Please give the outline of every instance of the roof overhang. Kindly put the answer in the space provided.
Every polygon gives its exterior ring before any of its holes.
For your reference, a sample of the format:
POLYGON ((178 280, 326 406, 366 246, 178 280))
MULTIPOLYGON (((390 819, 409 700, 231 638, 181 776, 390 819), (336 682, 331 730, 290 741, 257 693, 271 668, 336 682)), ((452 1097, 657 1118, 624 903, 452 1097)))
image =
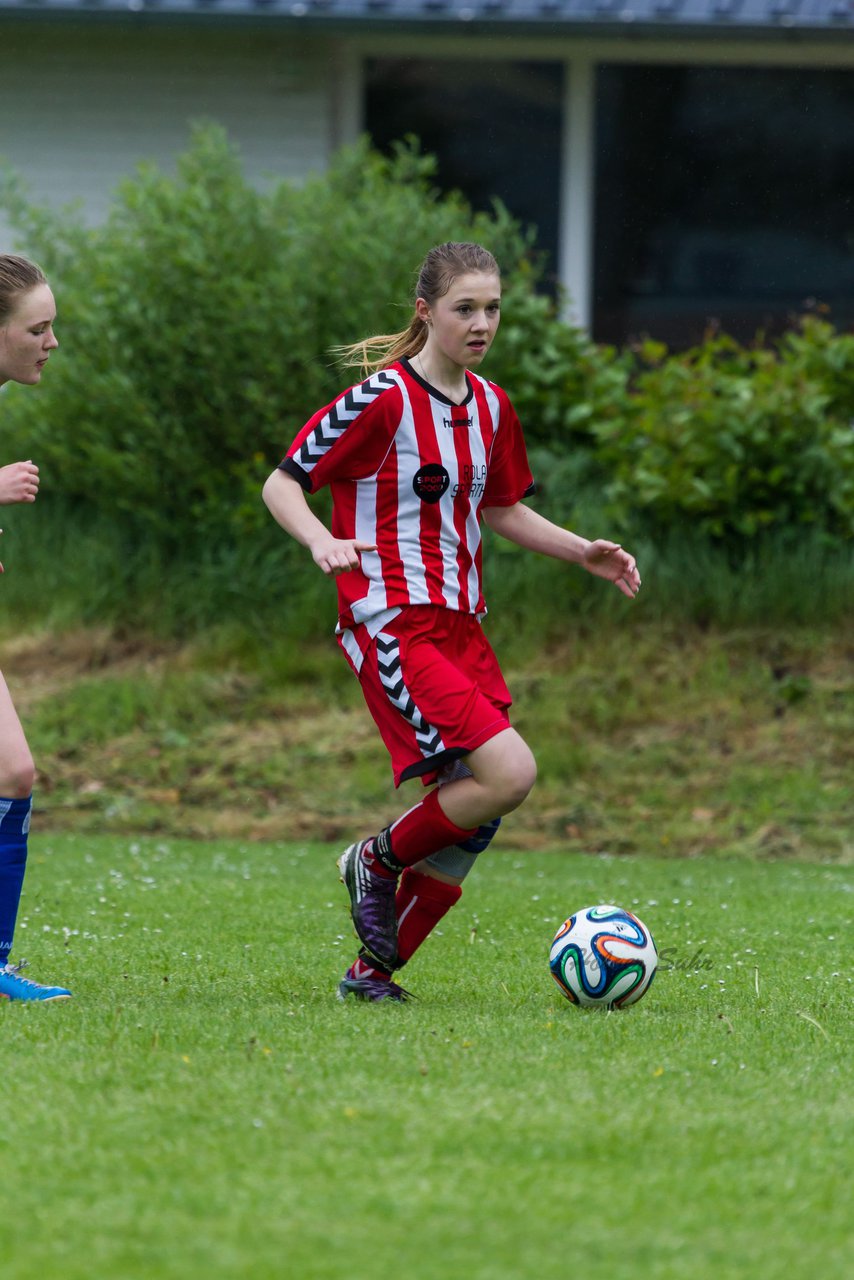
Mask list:
POLYGON ((268 22, 329 34, 355 34, 380 31, 398 36, 415 35, 483 34, 493 37, 530 36, 575 36, 589 38, 699 39, 704 38, 844 40, 854 34, 854 0, 0 0, 0 17, 85 20, 124 19, 151 24, 175 19, 210 23, 268 22))

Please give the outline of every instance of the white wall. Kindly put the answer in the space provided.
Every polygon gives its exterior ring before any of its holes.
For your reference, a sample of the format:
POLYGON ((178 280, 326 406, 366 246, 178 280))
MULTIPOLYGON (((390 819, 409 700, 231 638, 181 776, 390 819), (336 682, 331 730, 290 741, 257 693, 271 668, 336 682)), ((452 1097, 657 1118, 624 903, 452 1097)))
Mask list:
MULTIPOLYGON (((80 199, 86 222, 102 218, 116 184, 142 160, 152 160, 171 172, 175 156, 188 145, 190 121, 210 118, 223 124, 241 152, 248 179, 262 183, 270 176, 298 180, 324 167, 338 140, 333 71, 328 41, 323 46, 269 30, 145 28, 34 23, 16 24, 0 19, 0 158, 10 163, 26 184, 33 199, 55 207, 80 199)), ((0 214, 0 246, 9 249, 9 234, 0 214)))

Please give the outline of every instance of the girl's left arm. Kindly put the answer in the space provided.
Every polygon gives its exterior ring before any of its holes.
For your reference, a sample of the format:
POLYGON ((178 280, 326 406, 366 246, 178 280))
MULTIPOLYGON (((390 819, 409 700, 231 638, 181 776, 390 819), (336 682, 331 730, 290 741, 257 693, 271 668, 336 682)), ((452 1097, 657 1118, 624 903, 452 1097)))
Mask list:
POLYGON ((631 598, 637 594, 641 581, 634 558, 618 544, 601 539, 591 541, 553 523, 520 502, 510 506, 483 508, 482 515, 486 524, 497 534, 527 549, 561 560, 578 564, 593 574, 614 583, 623 594, 631 598))

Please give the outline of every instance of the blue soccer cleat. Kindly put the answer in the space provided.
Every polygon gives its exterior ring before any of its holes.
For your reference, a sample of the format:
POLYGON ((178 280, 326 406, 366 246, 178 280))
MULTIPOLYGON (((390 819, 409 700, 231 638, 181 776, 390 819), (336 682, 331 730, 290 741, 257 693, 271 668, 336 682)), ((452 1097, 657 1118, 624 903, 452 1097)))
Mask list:
POLYGON ((21 970, 27 962, 21 964, 0 966, 0 1000, 35 1002, 49 1002, 71 999, 71 992, 61 987, 41 985, 21 975, 21 970))

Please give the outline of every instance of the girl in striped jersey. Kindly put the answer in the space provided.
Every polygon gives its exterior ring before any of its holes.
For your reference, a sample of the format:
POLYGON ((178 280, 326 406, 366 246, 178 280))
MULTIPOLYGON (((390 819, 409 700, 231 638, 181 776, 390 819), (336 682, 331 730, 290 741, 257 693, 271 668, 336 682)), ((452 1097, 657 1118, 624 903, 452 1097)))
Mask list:
MULTIPOLYGON (((8 964, 25 872, 35 765, 5 680, 0 673, 0 999, 39 1002, 69 999, 70 993, 65 988, 40 985, 22 976, 20 967, 8 964)), ((56 312, 53 295, 40 268, 18 255, 0 255, 0 383, 38 384, 51 352, 59 345, 53 330, 56 312)), ((39 468, 30 459, 0 466, 0 504, 34 503, 39 487, 39 468)))
POLYGON ((362 951, 339 985, 339 995, 371 1000, 406 1000, 407 994, 392 978, 461 895, 461 882, 505 815, 524 801, 537 775, 533 754, 509 721, 510 694, 479 622, 485 612, 481 568, 481 525, 528 549, 576 564, 614 583, 629 598, 636 594, 641 582, 634 559, 614 542, 587 540, 544 519, 522 501, 534 490, 520 424, 506 393, 477 373, 499 327, 501 285, 498 266, 489 251, 468 242, 434 247, 420 268, 412 321, 403 333, 364 340, 342 352, 347 362, 361 367, 364 378, 310 418, 264 486, 264 500, 277 522, 308 549, 319 569, 338 580, 338 638, 391 756, 395 784, 415 776, 431 787, 425 798, 376 835, 354 842, 338 859, 362 951), (330 529, 314 516, 305 497, 328 484, 334 504, 330 529))

